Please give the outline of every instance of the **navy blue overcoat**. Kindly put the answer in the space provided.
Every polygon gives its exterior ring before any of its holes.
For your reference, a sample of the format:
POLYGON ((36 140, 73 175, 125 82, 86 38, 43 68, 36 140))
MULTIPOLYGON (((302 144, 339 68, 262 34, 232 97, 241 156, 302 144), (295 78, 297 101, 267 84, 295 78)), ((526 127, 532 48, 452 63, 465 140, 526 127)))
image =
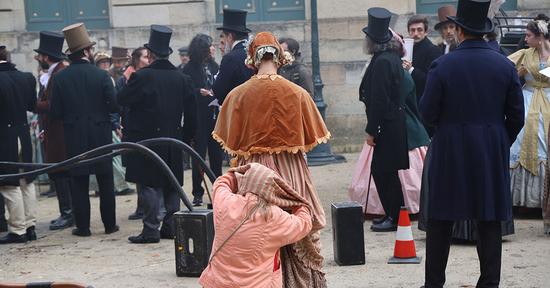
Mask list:
POLYGON ((420 103, 421 115, 428 124, 437 127, 430 147, 432 156, 429 160, 429 218, 440 220, 481 220, 485 221, 508 220, 512 218, 509 167, 509 149, 524 123, 524 108, 521 87, 515 67, 506 57, 493 50, 484 40, 466 40, 454 51, 441 57, 434 61, 429 71, 425 90, 420 103))
POLYGON ((244 64, 247 56, 246 47, 244 42, 238 42, 228 54, 224 55, 220 64, 218 76, 217 75, 212 88, 214 95, 218 100, 219 104, 221 105, 229 92, 251 78, 254 72, 244 64))

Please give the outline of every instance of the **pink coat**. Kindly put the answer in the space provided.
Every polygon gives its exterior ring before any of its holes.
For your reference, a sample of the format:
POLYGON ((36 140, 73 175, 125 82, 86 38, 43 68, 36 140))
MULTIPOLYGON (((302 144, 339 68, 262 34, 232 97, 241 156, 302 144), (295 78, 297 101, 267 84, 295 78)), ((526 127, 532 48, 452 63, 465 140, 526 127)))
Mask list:
MULTIPOLYGON (((299 241, 309 233, 312 227, 311 217, 307 208, 303 207, 298 209, 292 215, 275 206, 270 206, 272 217, 267 221, 258 209, 227 242, 211 261, 200 277, 199 282, 205 288, 243 287, 252 287, 256 288, 271 287, 282 288, 282 276, 279 258, 279 249, 286 245, 299 241)), ((212 253, 218 249, 223 241, 227 238, 255 206, 257 202, 257 196, 249 192, 244 196, 231 192, 237 189, 236 177, 228 173, 218 178, 214 185, 213 196, 215 235, 212 253)))

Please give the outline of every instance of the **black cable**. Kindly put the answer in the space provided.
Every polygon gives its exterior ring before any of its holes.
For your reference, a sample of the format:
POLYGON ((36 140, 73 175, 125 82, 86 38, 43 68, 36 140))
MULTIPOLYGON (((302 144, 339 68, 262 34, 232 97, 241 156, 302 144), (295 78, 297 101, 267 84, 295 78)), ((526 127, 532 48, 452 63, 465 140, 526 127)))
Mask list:
MULTIPOLYGON (((187 144, 179 140, 165 137, 163 138, 156 138, 144 140, 136 143, 147 147, 168 144, 176 147, 188 153, 197 160, 202 169, 206 174, 211 182, 212 184, 217 178, 211 169, 197 152, 187 144)), ((65 165, 58 171, 66 170, 86 165, 112 157, 127 153, 131 151, 127 149, 120 149, 113 152, 87 159, 86 153, 74 157, 68 160, 75 158, 79 158, 78 161, 65 165)), ((49 167, 55 164, 65 163, 65 161, 57 163, 34 163, 12 162, 6 162, 0 161, 0 167, 30 169, 36 169, 45 167, 49 167)), ((130 142, 120 142, 123 143, 132 143, 130 142)), ((94 151, 92 150, 88 152, 94 151)))
MULTIPOLYGON (((177 192, 187 208, 191 211, 193 211, 193 207, 176 178, 166 163, 158 155, 148 148, 140 144, 127 142, 123 142, 119 143, 114 143, 95 148, 91 150, 71 158, 58 163, 44 164, 46 167, 39 168, 31 171, 14 174, 8 174, 0 175, 0 181, 11 179, 18 179, 33 176, 54 171, 58 171, 65 170, 65 166, 73 165, 73 167, 80 162, 85 162, 86 165, 120 154, 123 151, 119 150, 112 153, 112 149, 123 148, 130 150, 134 150, 144 155, 160 166, 161 170, 167 175, 170 183, 177 192), (102 155, 100 154, 108 152, 108 154, 102 155), (91 159, 86 159, 89 157, 95 157, 91 159)), ((158 138, 162 141, 153 141, 156 139, 150 139, 148 145, 152 145, 158 142, 164 141, 173 143, 178 146, 185 147, 186 150, 191 148, 180 140, 181 144, 176 142, 178 140, 167 138, 158 138), (164 139, 169 139, 172 141, 167 141, 164 139)), ((29 166, 28 163, 19 163, 19 166, 15 163, 11 162, 1 162, 0 166, 8 166, 15 167, 29 166)), ((195 151, 192 155, 198 156, 195 151)))

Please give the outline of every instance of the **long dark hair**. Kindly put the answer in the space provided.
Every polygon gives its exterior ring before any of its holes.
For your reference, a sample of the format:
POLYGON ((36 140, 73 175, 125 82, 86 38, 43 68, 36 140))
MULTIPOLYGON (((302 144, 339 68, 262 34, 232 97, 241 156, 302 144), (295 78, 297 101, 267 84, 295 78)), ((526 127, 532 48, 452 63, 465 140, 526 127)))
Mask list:
POLYGON ((205 34, 197 34, 191 41, 189 45, 189 57, 192 62, 202 63, 207 60, 211 58, 210 53, 210 48, 212 44, 212 38, 205 34))

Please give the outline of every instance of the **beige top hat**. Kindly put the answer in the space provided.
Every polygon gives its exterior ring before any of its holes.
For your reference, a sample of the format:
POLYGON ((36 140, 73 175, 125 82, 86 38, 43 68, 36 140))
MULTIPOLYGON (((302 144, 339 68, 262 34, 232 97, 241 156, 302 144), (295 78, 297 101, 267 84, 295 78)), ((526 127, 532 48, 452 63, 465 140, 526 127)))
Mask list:
POLYGON ((68 45, 68 53, 72 54, 83 49, 90 47, 96 44, 96 42, 90 41, 89 36, 84 23, 76 23, 66 27, 62 30, 68 45))

